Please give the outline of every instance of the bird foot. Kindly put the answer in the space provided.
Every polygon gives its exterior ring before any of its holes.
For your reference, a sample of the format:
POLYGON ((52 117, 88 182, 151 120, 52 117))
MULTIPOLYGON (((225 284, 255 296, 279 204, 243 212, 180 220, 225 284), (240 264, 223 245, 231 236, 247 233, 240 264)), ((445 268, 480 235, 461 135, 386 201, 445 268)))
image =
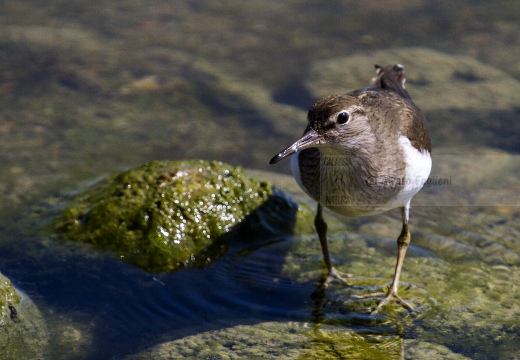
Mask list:
POLYGON ((352 295, 351 298, 356 299, 363 299, 377 297, 382 297, 377 306, 371 313, 371 315, 375 315, 383 306, 391 301, 395 301, 401 304, 401 306, 411 311, 415 311, 412 305, 397 295, 397 292, 390 290, 386 294, 382 292, 376 292, 367 294, 359 295, 352 295))
POLYGON ((329 272, 325 281, 323 284, 324 287, 327 287, 330 283, 335 282, 339 282, 345 285, 351 286, 349 285, 351 285, 345 278, 353 277, 352 276, 352 274, 340 272, 333 267, 332 267, 329 272))

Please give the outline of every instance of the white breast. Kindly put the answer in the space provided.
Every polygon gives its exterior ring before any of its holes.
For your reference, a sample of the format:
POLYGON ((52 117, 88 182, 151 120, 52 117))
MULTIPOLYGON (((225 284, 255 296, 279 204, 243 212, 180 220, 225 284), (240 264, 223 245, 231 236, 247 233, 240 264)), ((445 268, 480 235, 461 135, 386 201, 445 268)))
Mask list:
POLYGON ((291 156, 291 169, 293 176, 300 187, 309 197, 313 198, 313 197, 309 192, 303 185, 301 178, 300 168, 299 166, 298 157, 300 153, 301 152, 297 152, 291 156))
POLYGON ((432 165, 432 161, 430 152, 426 150, 420 151, 413 147, 409 139, 404 136, 400 136, 399 140, 399 144, 403 152, 406 165, 405 182, 403 189, 398 193, 396 198, 391 202, 390 207, 393 208, 407 205, 415 194, 421 189, 429 177, 432 165))

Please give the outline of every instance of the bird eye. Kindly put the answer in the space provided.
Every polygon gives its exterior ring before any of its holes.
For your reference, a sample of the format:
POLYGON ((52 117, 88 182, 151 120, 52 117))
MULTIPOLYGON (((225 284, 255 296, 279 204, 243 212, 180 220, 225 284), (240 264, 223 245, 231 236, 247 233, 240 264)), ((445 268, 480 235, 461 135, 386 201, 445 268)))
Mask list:
POLYGON ((341 111, 337 116, 337 123, 340 124, 344 124, 348 122, 350 118, 350 115, 348 111, 341 111))

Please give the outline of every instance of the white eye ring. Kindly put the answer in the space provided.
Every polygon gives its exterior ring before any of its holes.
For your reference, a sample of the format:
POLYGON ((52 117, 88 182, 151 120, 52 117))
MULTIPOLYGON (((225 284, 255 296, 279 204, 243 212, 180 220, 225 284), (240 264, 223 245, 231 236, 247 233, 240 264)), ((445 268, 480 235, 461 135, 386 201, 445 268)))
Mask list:
POLYGON ((337 114, 336 119, 337 123, 341 125, 348 123, 350 120, 351 116, 349 112, 345 110, 343 110, 337 114))

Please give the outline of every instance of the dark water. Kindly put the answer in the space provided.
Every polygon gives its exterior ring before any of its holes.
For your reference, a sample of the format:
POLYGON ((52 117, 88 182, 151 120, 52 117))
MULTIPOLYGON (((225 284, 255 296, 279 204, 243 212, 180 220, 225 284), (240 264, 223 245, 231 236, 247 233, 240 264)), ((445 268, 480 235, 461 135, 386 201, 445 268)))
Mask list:
MULTIPOLYGON (((47 219, 44 207, 35 221, 28 217, 41 199, 79 189, 94 179, 153 160, 197 158, 215 159, 250 168, 289 173, 288 164, 269 169, 268 160, 304 132, 306 109, 317 99, 320 85, 307 79, 312 67, 319 61, 389 49, 420 46, 454 56, 463 55, 497 69, 512 81, 512 92, 520 78, 519 1, 395 2, 332 1, 325 4, 305 1, 260 1, 217 3, 206 1, 170 1, 121 3, 117 1, 4 1, 0 16, 0 271, 38 305, 51 329, 49 358, 63 354, 58 333, 68 324, 82 334, 73 342, 78 349, 64 352, 71 358, 100 359, 135 353, 139 348, 234 325, 268 321, 329 322, 365 333, 380 333, 413 338, 415 329, 430 330, 428 339, 445 345, 454 352, 477 358, 520 355, 512 346, 517 326, 494 344, 477 345, 470 342, 450 344, 438 328, 424 320, 403 330, 399 322, 377 322, 372 328, 365 314, 341 310, 327 299, 334 295, 317 292, 316 281, 322 274, 319 248, 299 257, 316 270, 302 277, 284 269, 284 261, 301 240, 292 238, 269 239, 250 249, 237 243, 225 257, 206 267, 165 274, 149 274, 110 257, 38 237, 31 230, 47 219)), ((435 209, 422 208, 415 220, 418 243, 411 248, 408 261, 444 261, 453 266, 439 276, 452 282, 452 288, 424 290, 442 303, 442 293, 452 296, 449 309, 467 306, 471 293, 457 298, 456 285, 467 284, 462 266, 484 272, 501 265, 515 274, 519 263, 518 186, 517 177, 520 128, 517 120, 520 101, 501 103, 498 94, 488 93, 501 108, 428 108, 429 99, 421 99, 431 124, 434 151, 447 154, 484 153, 509 157, 504 165, 485 174, 485 163, 496 165, 501 161, 478 159, 472 162, 481 166, 455 185, 461 190, 489 183, 489 192, 472 196, 433 187, 418 202, 423 206, 429 206, 428 193, 434 200, 435 209), (496 188, 495 173, 506 185, 496 188), (474 205, 459 212, 452 209, 462 205, 474 205), (450 240, 453 248, 442 248, 450 240), (462 201, 452 201, 455 193, 462 201)), ((367 260, 369 277, 386 282, 392 270, 399 216, 392 215, 346 223, 347 232, 367 235, 361 251, 376 251, 373 262, 357 256, 355 244, 351 254, 336 254, 335 261, 355 268, 367 260)), ((406 64, 411 77, 407 90, 413 95, 429 85, 406 64)), ((479 74, 457 73, 455 81, 479 85, 479 74)), ((426 285, 424 279, 415 278, 405 262, 404 277, 414 284, 426 285)), ((497 302, 502 305, 510 284, 498 283, 497 302)), ((355 74, 368 81, 373 73, 355 74)), ((381 60, 371 58, 368 70, 381 60)))
MULTIPOLYGON (((250 249, 246 248, 233 248, 225 258, 215 261, 210 267, 181 271, 171 274, 150 274, 110 257, 88 254, 81 249, 74 249, 58 244, 51 244, 52 248, 46 248, 36 243, 34 239, 17 239, 24 249, 4 245, 2 254, 5 274, 12 278, 16 285, 43 307, 50 324, 60 321, 55 318, 65 316, 73 320, 79 328, 92 336, 79 358, 103 358, 130 353, 140 347, 153 344, 162 338, 173 339, 203 331, 246 322, 273 320, 297 320, 312 321, 313 304, 310 295, 316 288, 313 282, 301 285, 280 274, 288 243, 277 241, 250 249), (25 254, 32 253, 30 260, 25 254)), ((51 349, 51 355, 63 354, 63 349, 51 349)))

